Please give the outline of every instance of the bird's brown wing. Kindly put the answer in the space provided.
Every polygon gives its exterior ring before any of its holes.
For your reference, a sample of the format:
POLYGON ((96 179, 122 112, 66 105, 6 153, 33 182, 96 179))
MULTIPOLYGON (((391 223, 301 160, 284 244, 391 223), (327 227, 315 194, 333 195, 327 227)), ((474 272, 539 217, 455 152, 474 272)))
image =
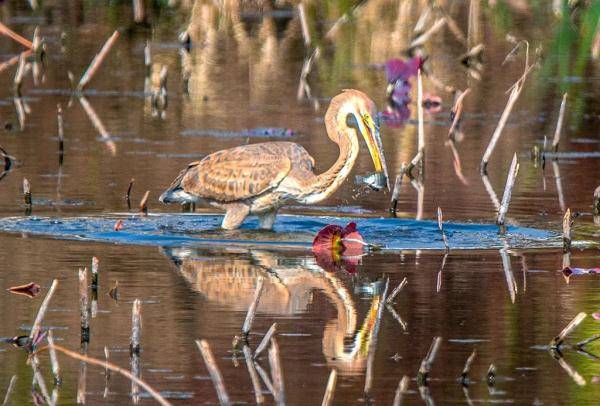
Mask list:
POLYGON ((181 178, 180 185, 184 191, 193 195, 222 202, 229 202, 247 199, 261 194, 276 187, 291 170, 292 164, 285 147, 278 148, 277 143, 264 143, 242 146, 217 152, 209 155, 200 161, 190 164, 181 178))

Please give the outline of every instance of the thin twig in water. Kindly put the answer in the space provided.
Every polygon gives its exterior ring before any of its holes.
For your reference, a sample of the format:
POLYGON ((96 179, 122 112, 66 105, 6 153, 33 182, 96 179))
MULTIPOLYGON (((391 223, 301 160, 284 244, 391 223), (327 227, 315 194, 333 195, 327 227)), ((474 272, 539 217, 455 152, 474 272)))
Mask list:
POLYGON ((550 347, 554 349, 559 349, 563 343, 565 339, 587 316, 586 312, 581 312, 574 317, 569 323, 550 343, 550 347))
POLYGON ((29 49, 33 48, 33 43, 22 36, 13 31, 0 21, 0 35, 4 35, 10 38, 24 46, 29 49))
POLYGON ((408 391, 408 389, 410 382, 410 378, 406 375, 404 375, 400 381, 396 390, 394 399, 393 404, 393 406, 400 406, 402 402, 402 398, 404 394, 408 391))
POLYGON ((511 301, 514 305, 516 298, 516 294, 518 290, 516 281, 513 273, 509 255, 506 247, 502 249, 501 248, 500 252, 502 260, 503 268, 511 301))
POLYGON ((140 347, 141 332, 142 326, 141 303, 140 299, 135 299, 132 306, 132 322, 130 344, 130 354, 139 354, 141 346, 140 347))
POLYGON ((54 342, 53 331, 49 330, 47 338, 49 346, 49 352, 53 376, 54 374, 55 384, 60 384, 62 380, 60 374, 60 367, 54 346, 54 342))
POLYGON ((389 278, 387 278, 384 287, 383 291, 380 296, 379 299, 375 322, 373 328, 372 337, 368 347, 367 364, 365 375, 364 395, 368 397, 372 387, 373 379, 373 368, 378 339, 378 334, 382 317, 384 305, 386 303, 389 285, 389 278))
POLYGON ((514 187, 516 179, 519 169, 519 165, 516 153, 513 156, 513 157, 507 178, 503 195, 502 202, 499 209, 496 224, 503 228, 505 224, 505 219, 509 206, 512 195, 512 191, 514 187))
POLYGON ((337 380, 337 371, 336 369, 332 369, 329 376, 327 385, 326 389, 322 403, 322 406, 328 406, 332 403, 337 380))
POLYGON ((302 32, 303 37, 305 46, 310 46, 311 42, 311 37, 310 32, 307 21, 306 16, 304 5, 301 1, 297 6, 299 18, 300 20, 302 32))
POLYGON ((476 350, 475 349, 467 359, 465 363, 465 365, 461 374, 460 381, 462 385, 468 385, 469 381, 468 376, 470 369, 471 366, 476 356, 476 350))
POLYGON ((17 375, 13 375, 11 379, 4 398, 3 405, 3 406, 7 406, 9 405, 10 397, 12 391, 15 385, 17 379, 17 375))
POLYGON ((79 268, 78 281, 79 279, 79 296, 81 327, 81 342, 89 342, 89 325, 90 313, 88 292, 87 273, 87 267, 83 268, 79 268))
POLYGON ((32 199, 30 183, 29 183, 28 179, 24 178, 23 181, 23 189, 24 201, 27 206, 32 206, 32 199))
POLYGON ((575 344, 576 347, 581 348, 590 343, 599 339, 600 339, 600 334, 597 334, 593 336, 579 342, 575 344))
POLYGON ((441 234, 445 249, 447 253, 450 250, 446 235, 443 228, 443 218, 442 209, 438 206, 437 211, 438 228, 441 234))
POLYGON ((442 337, 434 337, 432 343, 426 356, 422 361, 418 372, 417 379, 419 386, 426 386, 429 373, 430 373, 432 364, 433 364, 442 341, 442 337))
POLYGON ((256 311, 258 307, 264 284, 264 278, 259 276, 255 290, 253 301, 249 308, 242 328, 242 332, 245 337, 248 337, 252 326, 256 311))
POLYGON ((81 78, 77 86, 76 90, 80 92, 84 89, 91 80, 106 57, 108 53, 120 35, 118 31, 114 31, 114 32, 105 43, 98 54, 94 57, 89 66, 81 78))
POLYGON ((418 165, 420 166, 421 171, 420 175, 422 175, 422 171, 424 163, 425 145, 424 121, 423 104, 422 106, 423 98, 423 90, 421 70, 419 69, 417 73, 417 80, 418 84, 417 89, 417 102, 418 124, 418 149, 417 153, 408 166, 406 172, 410 175, 414 167, 418 165))
POLYGON ((555 131, 553 142, 553 146, 554 152, 557 152, 559 145, 562 132, 563 125, 567 98, 568 94, 564 93, 560 107, 558 119, 555 131))
POLYGON ((269 362, 273 384, 274 390, 275 403, 279 405, 285 405, 286 401, 285 398, 285 390, 282 366, 281 367, 280 354, 279 347, 275 338, 276 337, 272 337, 270 341, 271 343, 268 354, 269 362))
POLYGON ((144 215, 147 215, 148 213, 147 203, 150 191, 148 190, 147 190, 144 195, 140 202, 139 207, 140 212, 144 215))
POLYGON ((463 101, 466 96, 470 93, 470 88, 465 89, 467 90, 462 91, 456 99, 453 107, 451 111, 451 117, 452 123, 448 133, 448 139, 454 139, 455 135, 459 128, 462 116, 463 105, 463 101))
POLYGON ((96 365, 120 374, 136 383, 149 393, 158 403, 164 406, 170 406, 171 404, 158 392, 145 382, 131 374, 129 371, 111 363, 83 355, 56 344, 55 343, 52 347, 56 350, 70 357, 84 362, 89 364, 96 365))
POLYGON ((216 390, 221 405, 230 405, 231 403, 224 384, 223 378, 217 364, 216 363, 209 345, 206 340, 196 340, 196 344, 202 355, 205 364, 209 372, 211 379, 216 390))
POLYGON ((563 253, 568 253, 571 251, 572 235, 572 226, 574 222, 571 214, 571 210, 567 209, 563 217, 562 225, 563 229, 563 235, 562 233, 563 243, 563 253))
POLYGON ((252 351, 248 345, 244 345, 243 352, 245 359, 246 364, 252 383, 255 395, 256 403, 261 405, 264 401, 264 397, 262 392, 262 388, 259 377, 256 370, 253 360, 252 351))
POLYGON ((37 315, 32 327, 29 337, 29 342, 34 343, 36 342, 40 332, 41 328, 41 324, 46 313, 51 299, 58 285, 58 280, 54 279, 52 284, 38 311, 37 315))
POLYGON ((77 97, 88 116, 94 127, 98 132, 103 141, 108 147, 113 157, 116 153, 116 145, 112 138, 97 114, 91 105, 84 96, 77 97))
POLYGON ((444 16, 435 21, 433 25, 425 32, 413 40, 408 48, 411 49, 421 46, 429 40, 431 36, 438 32, 443 26, 447 24, 447 20, 444 16))
POLYGON ((399 284, 392 292, 386 300, 386 303, 392 303, 397 294, 400 292, 407 283, 407 277, 404 277, 402 281, 399 284))
POLYGON ((391 199, 391 203, 390 212, 393 216, 396 216, 397 205, 399 198, 400 190, 402 186, 402 182, 406 168, 406 163, 402 162, 400 170, 398 175, 397 175, 394 183, 394 187, 391 199))
POLYGON ((260 354, 266 349, 269 343, 271 338, 276 331, 277 329, 277 323, 273 323, 265 335, 255 351, 253 357, 255 359, 257 359, 260 354))

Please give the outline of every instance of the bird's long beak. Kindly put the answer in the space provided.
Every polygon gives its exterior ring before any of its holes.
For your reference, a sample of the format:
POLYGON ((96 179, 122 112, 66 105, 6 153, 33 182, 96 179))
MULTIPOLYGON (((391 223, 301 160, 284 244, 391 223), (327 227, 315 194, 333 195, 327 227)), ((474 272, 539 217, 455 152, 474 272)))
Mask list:
POLYGON ((384 174, 387 187, 389 188, 389 177, 381 140, 379 127, 369 115, 365 114, 361 118, 358 123, 360 131, 367 145, 368 149, 373 161, 376 172, 384 174))

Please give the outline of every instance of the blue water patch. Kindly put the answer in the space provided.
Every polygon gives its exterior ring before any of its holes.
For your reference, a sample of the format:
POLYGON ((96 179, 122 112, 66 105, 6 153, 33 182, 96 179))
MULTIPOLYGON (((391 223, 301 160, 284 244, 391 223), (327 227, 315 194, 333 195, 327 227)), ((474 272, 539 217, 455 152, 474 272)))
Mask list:
MULTIPOLYGON (((182 246, 237 245, 263 247, 309 249, 316 232, 328 224, 344 225, 352 221, 357 223, 357 227, 366 242, 380 246, 385 250, 444 249, 437 222, 390 218, 362 218, 319 216, 281 215, 277 217, 274 231, 255 230, 258 224, 257 218, 250 217, 239 230, 221 230, 220 225, 223 217, 218 215, 190 214, 152 214, 147 217, 125 213, 116 213, 108 215, 66 218, 54 217, 12 217, 0 219, 0 231, 12 233, 39 235, 60 239, 171 247, 182 246), (123 220, 123 228, 119 231, 113 231, 116 220, 123 220)), ((482 249, 501 248, 506 245, 521 248, 541 248, 561 246, 562 242, 558 234, 550 231, 523 227, 509 226, 504 236, 498 236, 498 227, 492 224, 457 223, 447 222, 444 227, 451 249, 482 249)))
POLYGON ((206 136, 224 138, 248 137, 285 138, 293 137, 296 133, 294 130, 290 129, 274 127, 261 127, 257 128, 245 129, 238 131, 221 130, 211 129, 190 129, 179 132, 181 136, 206 136))

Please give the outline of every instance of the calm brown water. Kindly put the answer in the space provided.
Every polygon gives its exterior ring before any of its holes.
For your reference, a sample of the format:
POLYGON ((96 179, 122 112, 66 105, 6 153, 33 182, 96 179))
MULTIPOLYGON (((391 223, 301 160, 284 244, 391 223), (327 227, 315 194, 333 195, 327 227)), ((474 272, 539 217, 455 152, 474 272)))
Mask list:
MULTIPOLYGON (((310 252, 267 251, 222 247, 189 250, 56 240, 23 234, 0 234, 0 288, 36 281, 43 291, 35 300, 0 292, 0 338, 26 334, 53 277, 61 281, 43 325, 52 328, 60 344, 75 350, 80 348, 77 271, 97 255, 101 265, 98 313, 92 320, 88 355, 102 359, 107 346, 113 363, 129 368, 128 348, 132 301, 138 297, 143 302, 141 377, 175 403, 218 403, 217 398, 194 340, 204 338, 210 343, 233 401, 254 403, 253 387, 243 357, 232 360, 232 338, 239 333, 259 275, 268 277, 250 339, 253 350, 272 323, 278 322, 287 404, 320 404, 331 368, 339 371, 334 403, 391 403, 402 375, 415 376, 434 336, 444 337, 428 385, 434 403, 475 403, 596 404, 600 394, 600 365, 595 357, 565 349, 563 360, 579 375, 571 374, 543 348, 578 312, 600 312, 600 278, 592 275, 562 278, 562 250, 509 250, 514 285, 508 279, 498 250, 451 251, 441 274, 443 252, 429 251, 366 255, 357 274, 322 271, 310 252), (406 329, 384 308, 372 370, 373 384, 367 400, 364 394, 367 351, 353 336, 369 333, 364 324, 385 274, 394 288, 405 276, 409 281, 393 305, 406 329), (477 349, 467 396, 457 380, 472 349, 477 349), (491 363, 497 367, 496 385, 488 386, 484 377, 491 363), (117 280, 122 297, 116 302, 107 294, 117 280), (515 286, 513 303, 507 286, 515 286)), ((308 80, 321 107, 295 97, 305 54, 299 20, 287 11, 264 18, 252 8, 218 10, 211 2, 199 2, 194 11, 184 0, 180 9, 157 8, 150 13, 148 28, 131 25, 131 3, 101 7, 79 1, 44 1, 43 10, 33 14, 25 2, 3 2, 0 7, 1 22, 30 39, 37 24, 49 47, 44 81, 36 87, 29 74, 22 89, 30 111, 20 131, 11 90, 15 66, 0 73, 0 118, 7 129, 0 134, 0 145, 23 164, 0 180, 0 217, 23 216, 22 179, 32 183, 34 215, 83 216, 127 211, 124 195, 131 178, 135 178, 132 197, 134 206, 148 189, 151 212, 177 212, 179 208, 160 205, 156 198, 185 164, 215 150, 278 137, 188 136, 203 130, 236 131, 260 127, 281 127, 297 133, 288 139, 303 145, 315 158, 320 173, 336 159, 337 148, 324 136, 323 115, 330 98, 346 87, 364 90, 384 109, 386 80, 380 65, 407 47, 423 3, 399 7, 398 1, 371 1, 328 42, 321 38, 345 9, 344 2, 308 2, 309 23, 324 50, 308 80), (102 139, 76 97, 70 102, 68 70, 78 79, 103 42, 117 28, 124 32, 90 85, 86 97, 112 138, 110 143, 102 139), (153 116, 148 100, 143 97, 145 72, 143 48, 150 41, 154 61, 168 66, 168 105, 163 119, 153 116), (181 60, 176 35, 191 23, 190 32, 193 42, 189 94, 183 93, 181 60), (57 102, 65 109, 65 155, 60 167, 55 115, 57 102)), ((511 47, 506 35, 530 40, 532 61, 539 53, 541 67, 532 72, 489 165, 489 180, 500 200, 512 154, 517 153, 522 164, 508 215, 508 223, 558 231, 566 208, 583 213, 575 225, 575 240, 599 243, 600 231, 590 216, 593 190, 600 184, 600 157, 580 158, 576 153, 600 154, 598 64, 583 50, 585 11, 577 15, 573 43, 558 35, 565 23, 544 4, 518 10, 500 3, 495 9, 484 4, 471 29, 470 41, 485 43, 483 79, 475 80, 457 60, 466 48, 445 28, 426 43, 427 67, 442 82, 460 89, 472 88, 465 100, 464 139, 457 144, 464 180, 455 173, 451 149, 445 144, 452 97, 425 78, 425 91, 443 97, 443 113, 426 116, 426 173, 421 206, 415 189, 405 181, 400 194, 399 217, 433 219, 439 205, 448 221, 494 222, 496 208, 479 175, 479 161, 505 104, 506 90, 523 72, 523 55, 501 66, 511 47), (548 161, 544 169, 529 159, 530 148, 553 135, 562 92, 570 92, 560 161, 548 161)), ((387 216, 389 193, 360 193, 350 178, 336 194, 319 207, 289 209, 296 214, 350 212, 356 216, 387 216)), ((31 404, 32 371, 24 351, 6 345, 0 346, 0 397, 14 374, 18 377, 9 404, 31 404)), ((89 365, 83 392, 86 404, 132 402, 130 381, 113 374, 106 397, 104 370, 89 365)), ((382 126, 387 163, 392 174, 416 153, 417 127, 412 122, 398 129, 382 126)), ((60 356, 63 382, 58 391, 60 404, 75 404, 81 375, 79 362, 60 356)), ((600 267, 599 249, 587 245, 571 254, 573 267, 600 267)), ((449 11, 465 34, 468 30, 469 2, 450 2, 449 11)), ((600 332, 600 322, 588 317, 570 337, 574 343, 600 332)), ((4 36, 0 41, 0 61, 8 60, 22 49, 4 36)), ((362 153, 353 172, 361 175, 373 169, 369 156, 362 153)), ((48 356, 39 356, 47 386, 53 388, 48 356)), ((422 403, 414 378, 404 403, 422 403)), ((591 354, 600 354, 598 342, 585 347, 591 354)), ((263 356, 259 362, 268 372, 268 360, 263 356)), ((264 386, 266 403, 274 402, 264 386)), ((153 402, 144 395, 140 403, 153 402)))

